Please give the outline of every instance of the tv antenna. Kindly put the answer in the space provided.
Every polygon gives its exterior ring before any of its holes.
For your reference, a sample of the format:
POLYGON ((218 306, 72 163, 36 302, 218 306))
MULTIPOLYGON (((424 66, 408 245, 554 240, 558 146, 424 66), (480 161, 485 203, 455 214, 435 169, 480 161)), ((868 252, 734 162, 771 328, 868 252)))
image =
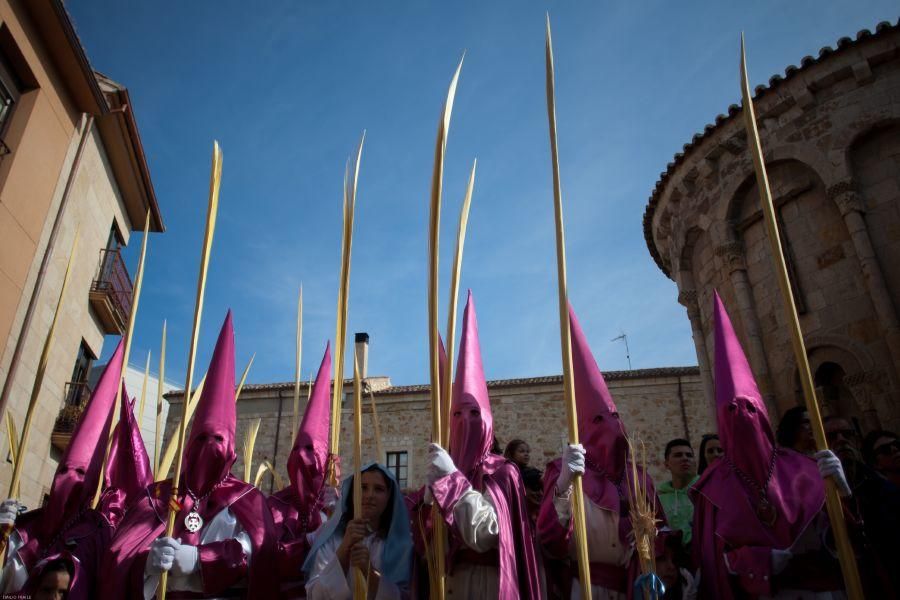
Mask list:
POLYGON ((620 341, 620 340, 624 342, 626 350, 626 357, 628 364, 629 370, 632 370, 632 367, 630 357, 630 352, 627 339, 627 336, 625 332, 620 330, 620 335, 610 340, 611 342, 620 341))

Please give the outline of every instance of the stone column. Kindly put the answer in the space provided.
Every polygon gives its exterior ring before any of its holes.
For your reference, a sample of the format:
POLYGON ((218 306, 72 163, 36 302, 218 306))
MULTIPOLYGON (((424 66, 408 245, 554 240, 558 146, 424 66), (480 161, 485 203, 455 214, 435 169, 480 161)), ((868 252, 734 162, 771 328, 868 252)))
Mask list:
POLYGON ((735 293, 737 307, 746 337, 746 349, 761 393, 773 417, 781 413, 776 403, 759 322, 756 312, 747 270, 742 243, 738 241, 730 241, 717 247, 714 253, 722 259, 735 293))
POLYGON ((869 372, 858 372, 844 377, 843 381, 850 391, 861 414, 864 428, 866 432, 881 428, 880 421, 872 399, 871 389, 870 388, 871 384, 877 380, 877 373, 869 372))
MULTIPOLYGON (((827 196, 837 204, 853 243, 859 262, 865 284, 883 332, 890 356, 895 381, 900 380, 900 321, 886 286, 882 272, 863 217, 863 202, 855 188, 855 184, 852 178, 838 182, 827 189, 827 196)), ((900 390, 895 383, 892 395, 894 403, 900 403, 900 390)))
POLYGON ((691 327, 703 388, 709 415, 713 424, 717 423, 715 401, 715 396, 709 358, 703 330, 696 290, 679 290, 678 302, 686 308, 691 327))

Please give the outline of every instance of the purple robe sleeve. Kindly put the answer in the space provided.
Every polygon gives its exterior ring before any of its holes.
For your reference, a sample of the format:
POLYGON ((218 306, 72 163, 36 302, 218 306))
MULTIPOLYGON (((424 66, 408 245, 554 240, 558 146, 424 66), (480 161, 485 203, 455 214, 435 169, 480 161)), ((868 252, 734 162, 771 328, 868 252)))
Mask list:
POLYGON ((242 545, 238 540, 232 538, 198 546, 199 561, 204 593, 211 594, 219 594, 247 576, 248 570, 248 561, 242 545))
POLYGON ((296 578, 301 571, 302 566, 310 549, 310 545, 305 536, 302 538, 278 543, 277 548, 277 560, 278 572, 282 579, 289 578, 296 578))
POLYGON ((738 583, 742 589, 752 595, 761 596, 772 596, 771 576, 772 578, 771 548, 758 546, 745 546, 725 552, 724 559, 730 572, 738 578, 738 583))
POLYGON ((506 463, 494 472, 492 476, 485 478, 485 483, 491 495, 497 513, 499 529, 499 596, 501 600, 540 600, 541 592, 533 531, 525 504, 525 490, 518 468, 510 463, 506 463))
POLYGON ((733 600, 734 596, 731 586, 731 579, 724 561, 725 543, 715 532, 715 506, 698 493, 695 502, 695 508, 693 524, 692 542, 693 564, 701 570, 700 586, 698 598, 705 600, 733 600))
POLYGON ((560 559, 568 556, 569 542, 573 533, 573 528, 571 520, 565 527, 560 523, 554 503, 556 483, 559 475, 559 461, 554 461, 548 464, 544 476, 544 493, 539 512, 537 522, 538 537, 545 550, 551 557, 560 559))
POLYGON ((469 480, 459 471, 454 472, 438 480, 431 485, 431 489, 434 499, 449 527, 453 527, 454 523, 453 509, 458 501, 471 487, 469 480))

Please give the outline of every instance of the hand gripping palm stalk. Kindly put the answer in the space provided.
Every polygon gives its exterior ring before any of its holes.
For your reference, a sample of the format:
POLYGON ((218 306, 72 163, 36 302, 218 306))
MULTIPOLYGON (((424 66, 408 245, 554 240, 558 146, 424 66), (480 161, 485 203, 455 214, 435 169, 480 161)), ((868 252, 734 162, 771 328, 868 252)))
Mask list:
MULTIPOLYGON (((743 34, 741 40, 741 88, 745 126, 756 175, 762 209, 778 282, 784 305, 805 402, 817 448, 823 450, 828 448, 818 402, 815 397, 814 386, 802 332, 784 257, 763 155, 747 74, 743 34)), ((854 553, 848 535, 841 500, 831 478, 825 480, 825 500, 848 597, 852 600, 863 599, 863 594, 854 553)))
MULTIPOLYGON (((206 282, 217 214, 222 168, 222 153, 217 142, 214 142, 208 204, 205 232, 201 253, 200 267, 194 313, 192 334, 189 350, 182 418, 178 432, 178 448, 174 476, 172 482, 169 510, 165 535, 169 538, 173 534, 176 516, 180 509, 178 499, 182 468, 184 448, 188 422, 188 399, 193 382, 193 377, 206 282)), ((168 571, 162 571, 159 587, 159 600, 165 600, 168 575, 168 571)))
MULTIPOLYGON (((571 336, 569 321, 566 272, 565 243, 556 125, 554 67, 549 15, 546 26, 546 85, 553 179, 556 232, 556 247, 558 274, 558 293, 564 392, 569 443, 578 444, 578 419, 573 386, 571 336)), ((583 598, 592 598, 584 502, 583 486, 580 474, 575 475, 573 482, 572 510, 580 586, 583 598)))

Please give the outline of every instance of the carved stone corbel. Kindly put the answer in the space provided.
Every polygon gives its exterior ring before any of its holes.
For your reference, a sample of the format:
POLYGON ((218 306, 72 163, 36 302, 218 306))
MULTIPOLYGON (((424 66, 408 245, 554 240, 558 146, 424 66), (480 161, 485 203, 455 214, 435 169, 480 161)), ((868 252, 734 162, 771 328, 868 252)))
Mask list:
POLYGON ((680 290, 678 296, 677 301, 686 308, 689 318, 692 322, 700 317, 700 312, 698 300, 698 294, 696 290, 680 290))
POLYGON ((734 241, 717 246, 715 250, 715 254, 722 258, 728 273, 730 274, 738 270, 746 270, 746 263, 742 242, 734 241))
POLYGON ((862 198, 856 190, 854 179, 850 178, 829 186, 826 191, 827 195, 838 207, 842 217, 852 212, 864 213, 862 198))

